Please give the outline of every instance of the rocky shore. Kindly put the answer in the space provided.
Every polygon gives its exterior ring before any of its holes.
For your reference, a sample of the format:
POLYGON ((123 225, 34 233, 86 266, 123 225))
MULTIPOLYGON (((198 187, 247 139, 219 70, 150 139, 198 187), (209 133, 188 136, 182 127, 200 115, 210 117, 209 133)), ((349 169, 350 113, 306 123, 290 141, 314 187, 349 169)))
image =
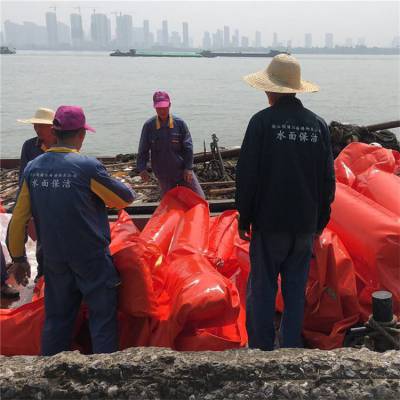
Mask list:
POLYGON ((0 357, 0 375, 1 399, 127 399, 131 400, 166 399, 210 400, 215 399, 247 399, 251 400, 266 399, 341 399, 346 400, 371 399, 400 399, 400 352, 392 351, 381 354, 367 350, 343 349, 328 351, 294 349, 269 352, 248 349, 217 352, 181 353, 161 348, 134 348, 108 355, 98 355, 84 356, 77 352, 65 352, 49 358, 41 357, 0 357))

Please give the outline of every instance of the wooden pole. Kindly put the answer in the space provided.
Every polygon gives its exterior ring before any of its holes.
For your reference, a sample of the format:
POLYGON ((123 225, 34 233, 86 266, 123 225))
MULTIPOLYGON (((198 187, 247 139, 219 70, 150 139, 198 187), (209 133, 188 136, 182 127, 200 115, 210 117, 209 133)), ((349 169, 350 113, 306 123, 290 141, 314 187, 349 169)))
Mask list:
POLYGON ((397 121, 392 121, 381 123, 370 125, 365 126, 366 129, 368 129, 368 131, 373 132, 381 130, 396 128, 400 127, 400 120, 395 120, 397 121))
POLYGON ((211 189, 209 190, 209 194, 212 195, 221 195, 234 193, 236 190, 236 188, 234 187, 227 187, 229 188, 211 189))
MULTIPOLYGON (((226 186, 230 186, 235 184, 235 181, 229 180, 231 181, 226 181, 206 182, 202 182, 200 183, 201 187, 205 188, 216 187, 226 186)), ((136 185, 132 185, 133 190, 134 189, 142 190, 151 189, 155 189, 159 187, 158 185, 154 184, 138 184, 136 185)))

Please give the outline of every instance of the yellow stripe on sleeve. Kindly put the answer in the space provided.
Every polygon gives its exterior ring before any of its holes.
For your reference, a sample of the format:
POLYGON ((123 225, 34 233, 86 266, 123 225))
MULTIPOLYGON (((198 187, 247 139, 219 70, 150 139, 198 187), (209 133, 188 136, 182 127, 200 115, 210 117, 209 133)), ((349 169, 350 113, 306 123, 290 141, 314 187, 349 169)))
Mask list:
POLYGON ((121 209, 129 205, 131 203, 125 201, 112 191, 106 187, 95 180, 91 179, 90 185, 91 189, 95 194, 101 198, 108 207, 113 208, 121 209))
POLYGON ((18 196, 11 220, 8 227, 7 236, 7 244, 9 252, 12 258, 21 257, 25 255, 25 246, 26 226, 31 217, 31 206, 29 189, 25 180, 24 179, 22 187, 18 196))

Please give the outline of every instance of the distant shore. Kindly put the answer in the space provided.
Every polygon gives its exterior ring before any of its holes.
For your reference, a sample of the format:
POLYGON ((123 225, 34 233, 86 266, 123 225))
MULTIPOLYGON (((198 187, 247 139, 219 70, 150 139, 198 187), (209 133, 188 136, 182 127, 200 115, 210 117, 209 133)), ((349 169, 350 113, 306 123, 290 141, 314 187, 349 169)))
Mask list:
MULTIPOLYGON (((221 52, 262 53, 276 50, 281 51, 285 51, 294 54, 319 55, 400 55, 400 48, 367 47, 361 46, 351 47, 337 46, 333 48, 319 47, 306 48, 302 47, 286 48, 276 48, 268 47, 256 48, 252 47, 246 48, 230 48, 212 49, 213 52, 221 52)), ((91 51, 108 52, 116 50, 117 46, 109 46, 102 48, 97 48, 90 46, 73 47, 69 45, 61 46, 56 48, 40 47, 30 47, 16 48, 17 54, 19 50, 24 51, 91 51)), ((180 52, 200 52, 205 49, 200 48, 181 48, 158 46, 150 48, 143 48, 132 46, 134 48, 139 51, 157 51, 180 52)), ((120 48, 118 49, 122 51, 127 51, 130 49, 120 48)), ((9 49, 14 49, 14 46, 9 45, 9 49)))

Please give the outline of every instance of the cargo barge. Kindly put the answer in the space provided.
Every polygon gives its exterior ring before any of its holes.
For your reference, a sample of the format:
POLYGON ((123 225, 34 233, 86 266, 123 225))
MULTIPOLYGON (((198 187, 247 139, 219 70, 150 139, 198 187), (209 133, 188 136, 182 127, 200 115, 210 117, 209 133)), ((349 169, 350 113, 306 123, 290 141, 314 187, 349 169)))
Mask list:
POLYGON ((126 52, 121 51, 118 49, 110 54, 110 56, 117 57, 160 57, 183 58, 199 58, 234 57, 253 57, 264 58, 268 57, 271 58, 279 54, 291 54, 284 51, 272 50, 266 53, 267 52, 215 52, 207 50, 199 52, 171 51, 142 51, 134 49, 131 49, 126 52))

